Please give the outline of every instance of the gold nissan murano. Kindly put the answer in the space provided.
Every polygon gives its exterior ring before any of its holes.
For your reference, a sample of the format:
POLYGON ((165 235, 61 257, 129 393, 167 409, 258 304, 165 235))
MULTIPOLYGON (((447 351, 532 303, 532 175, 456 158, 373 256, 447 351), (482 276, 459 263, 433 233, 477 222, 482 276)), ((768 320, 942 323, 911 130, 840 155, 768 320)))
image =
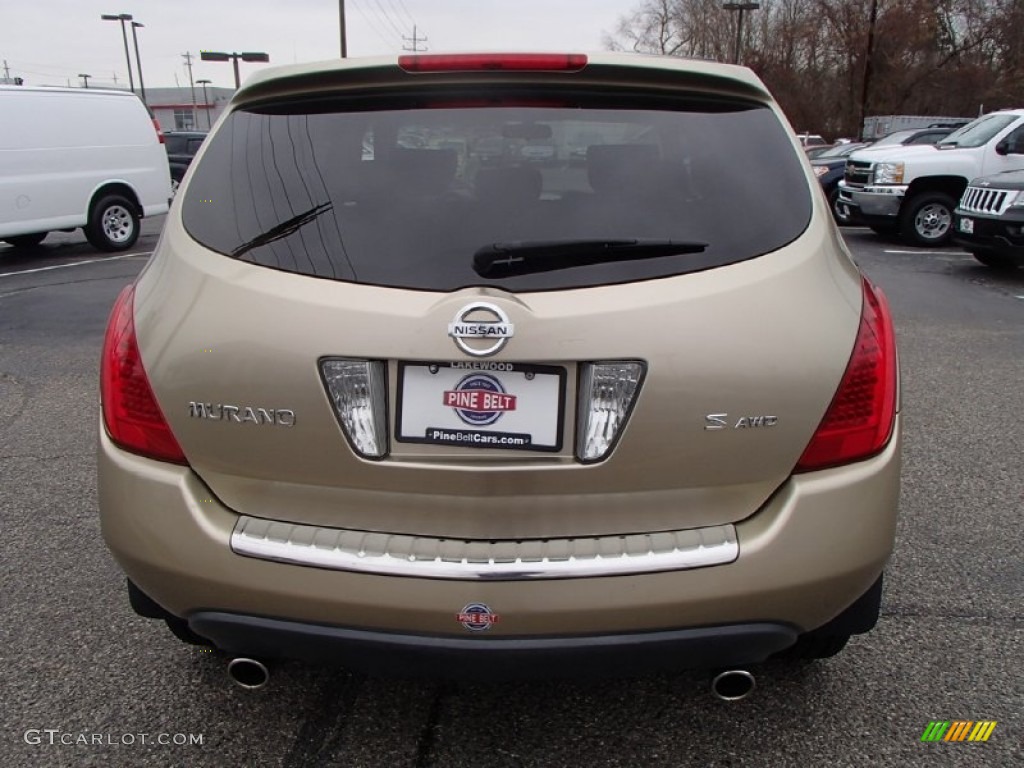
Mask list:
POLYGON ((887 300, 852 262, 791 127, 761 82, 746 68, 676 58, 602 54, 422 54, 266 69, 239 90, 181 184, 154 255, 113 307, 102 354, 99 495, 103 536, 128 578, 129 601, 139 615, 162 619, 181 640, 213 646, 231 658, 236 679, 252 688, 266 681, 266 660, 293 658, 382 673, 487 676, 624 675, 687 667, 725 670, 719 694, 738 699, 754 682, 744 667, 773 657, 826 658, 877 623, 885 565, 893 547, 901 469, 897 350, 887 300))

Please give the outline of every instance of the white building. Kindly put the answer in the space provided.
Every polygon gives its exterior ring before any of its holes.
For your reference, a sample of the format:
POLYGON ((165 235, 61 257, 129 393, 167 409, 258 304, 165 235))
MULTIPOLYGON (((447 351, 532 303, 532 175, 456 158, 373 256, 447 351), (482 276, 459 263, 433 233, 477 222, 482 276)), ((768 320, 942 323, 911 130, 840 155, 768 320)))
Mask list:
POLYGON ((163 130, 190 130, 207 131, 218 118, 235 92, 235 88, 215 87, 208 86, 205 90, 205 103, 203 87, 198 84, 194 90, 195 98, 193 102, 193 90, 187 87, 146 88, 146 101, 163 130))

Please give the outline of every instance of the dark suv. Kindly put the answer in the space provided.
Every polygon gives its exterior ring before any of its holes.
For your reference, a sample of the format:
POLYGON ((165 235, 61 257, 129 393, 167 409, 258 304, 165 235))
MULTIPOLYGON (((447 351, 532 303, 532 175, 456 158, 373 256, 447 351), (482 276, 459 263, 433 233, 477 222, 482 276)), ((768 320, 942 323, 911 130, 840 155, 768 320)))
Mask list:
POLYGON ((178 187, 187 169, 208 134, 200 131, 171 131, 164 133, 166 149, 170 167, 172 193, 176 193, 178 187))
POLYGON ((1009 171, 972 180, 965 191, 954 213, 954 241, 968 251, 981 263, 997 269, 1011 269, 1024 266, 1024 171, 1009 171))

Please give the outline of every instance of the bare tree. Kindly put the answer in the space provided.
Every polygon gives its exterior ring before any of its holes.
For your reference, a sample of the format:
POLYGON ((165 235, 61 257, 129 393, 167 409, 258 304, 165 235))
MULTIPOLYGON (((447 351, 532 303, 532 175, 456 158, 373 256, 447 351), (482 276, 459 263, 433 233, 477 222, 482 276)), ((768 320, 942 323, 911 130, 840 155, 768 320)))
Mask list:
MULTIPOLYGON (((796 127, 834 136, 858 134, 863 96, 870 114, 910 113, 973 116, 981 109, 1024 105, 1024 0, 763 0, 759 11, 753 13, 743 41, 743 61, 766 82, 796 127), (869 38, 872 32, 871 77, 867 84, 869 38), (878 12, 872 19, 872 4, 878 12)), ((605 40, 609 48, 667 55, 699 57, 724 61, 730 58, 735 20, 718 0, 643 0, 633 11, 621 18, 615 34, 605 40)))

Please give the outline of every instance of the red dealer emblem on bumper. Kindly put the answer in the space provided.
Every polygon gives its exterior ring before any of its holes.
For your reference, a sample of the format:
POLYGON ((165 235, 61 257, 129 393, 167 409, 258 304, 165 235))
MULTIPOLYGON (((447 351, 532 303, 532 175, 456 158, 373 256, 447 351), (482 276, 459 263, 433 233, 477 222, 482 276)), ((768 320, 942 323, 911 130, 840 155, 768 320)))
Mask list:
POLYGON ((469 603, 456 616, 457 620, 468 630, 473 631, 485 631, 495 624, 499 621, 499 615, 493 612, 486 604, 478 603, 469 603))

